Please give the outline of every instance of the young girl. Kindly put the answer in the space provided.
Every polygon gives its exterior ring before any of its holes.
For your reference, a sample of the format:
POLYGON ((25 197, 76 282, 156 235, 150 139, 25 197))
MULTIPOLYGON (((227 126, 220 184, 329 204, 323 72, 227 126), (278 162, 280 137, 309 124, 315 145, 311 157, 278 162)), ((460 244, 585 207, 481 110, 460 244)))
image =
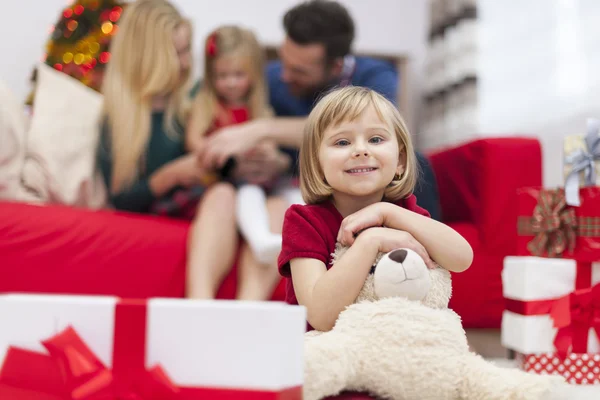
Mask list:
POLYGON ((463 271, 471 265, 472 251, 467 241, 449 227, 430 218, 428 212, 419 207, 412 192, 417 178, 416 158, 408 131, 399 113, 389 101, 372 90, 359 87, 347 87, 330 93, 317 104, 308 118, 300 154, 300 179, 302 195, 307 205, 294 205, 286 212, 283 229, 283 246, 278 262, 281 274, 288 278, 287 302, 306 306, 308 322, 311 327, 323 331, 330 330, 343 309, 354 302, 378 253, 405 247, 416 251, 431 269, 437 264, 455 272, 463 271), (351 247, 332 269, 331 264, 336 241, 351 247))
MULTIPOLYGON (((271 116, 272 112, 267 104, 267 93, 264 75, 264 51, 251 31, 235 26, 222 26, 208 36, 205 46, 205 76, 204 83, 196 98, 186 136, 186 149, 201 156, 205 138, 220 128, 258 118, 271 116)), ((272 233, 269 228, 269 218, 266 207, 265 189, 257 185, 245 184, 238 188, 237 218, 240 231, 252 250, 255 256, 262 264, 267 265, 274 263, 281 248, 281 235, 272 233)), ((289 159, 282 154, 281 158, 282 170, 288 165, 289 159)), ((256 171, 258 182, 262 171, 256 171)), ((252 151, 245 157, 253 157, 252 151)), ((265 142, 263 146, 273 145, 265 142)))

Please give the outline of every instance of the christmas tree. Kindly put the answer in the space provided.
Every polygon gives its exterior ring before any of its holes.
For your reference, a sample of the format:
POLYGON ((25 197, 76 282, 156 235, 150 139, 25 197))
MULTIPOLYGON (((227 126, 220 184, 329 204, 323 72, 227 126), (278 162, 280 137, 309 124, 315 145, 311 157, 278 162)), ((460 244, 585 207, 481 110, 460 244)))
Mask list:
POLYGON ((110 0, 77 0, 62 11, 59 20, 51 29, 50 37, 46 45, 45 63, 73 77, 92 89, 99 91, 101 86, 104 69, 110 58, 109 46, 112 38, 118 31, 118 22, 122 15, 125 2, 110 0))

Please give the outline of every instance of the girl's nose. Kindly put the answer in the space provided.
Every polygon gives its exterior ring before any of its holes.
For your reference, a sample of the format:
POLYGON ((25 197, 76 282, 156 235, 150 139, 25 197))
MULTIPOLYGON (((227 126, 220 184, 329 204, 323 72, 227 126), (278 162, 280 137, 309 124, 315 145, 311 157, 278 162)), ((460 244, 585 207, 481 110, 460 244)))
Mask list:
POLYGON ((369 156, 369 153, 367 149, 355 149, 353 152, 353 157, 357 158, 362 156, 367 157, 369 156))

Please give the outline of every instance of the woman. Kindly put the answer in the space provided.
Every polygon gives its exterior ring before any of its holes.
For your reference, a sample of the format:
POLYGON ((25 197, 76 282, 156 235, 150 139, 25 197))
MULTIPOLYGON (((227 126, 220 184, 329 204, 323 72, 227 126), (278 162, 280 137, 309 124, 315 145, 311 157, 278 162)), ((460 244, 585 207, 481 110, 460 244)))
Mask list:
MULTIPOLYGON (((153 204, 170 197, 178 190, 201 185, 206 174, 194 154, 184 154, 183 134, 189 111, 189 80, 192 63, 191 45, 192 27, 173 5, 164 0, 139 0, 127 6, 111 48, 112 56, 103 81, 104 107, 104 123, 99 152, 99 164, 109 191, 112 205, 117 209, 145 213, 151 212, 153 204)), ((209 187, 204 193, 191 227, 188 248, 188 297, 199 298, 214 297, 221 282, 232 266, 238 245, 235 213, 236 195, 234 187, 228 183, 218 183, 209 187)), ((268 283, 264 278, 265 272, 245 250, 241 259, 240 271, 248 288, 239 288, 239 298, 267 298, 277 280, 277 271, 269 270, 268 283)), ((240 160, 237 175, 244 179, 256 173, 252 160, 240 160)), ((272 151, 265 147, 268 156, 275 157, 272 151)), ((270 208, 279 206, 271 201, 270 208)))

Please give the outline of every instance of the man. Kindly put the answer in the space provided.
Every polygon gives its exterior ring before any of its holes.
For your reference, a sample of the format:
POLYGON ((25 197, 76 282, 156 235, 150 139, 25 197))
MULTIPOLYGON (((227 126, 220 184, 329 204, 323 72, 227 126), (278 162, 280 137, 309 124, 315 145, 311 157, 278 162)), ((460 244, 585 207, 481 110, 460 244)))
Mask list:
MULTIPOLYGON (((297 150, 300 146, 305 120, 315 104, 323 94, 334 87, 348 85, 369 87, 379 92, 395 104, 397 99, 398 77, 397 72, 391 63, 366 57, 355 57, 350 53, 355 34, 354 22, 346 8, 336 1, 324 0, 310 0, 295 6, 285 14, 283 21, 286 36, 279 50, 280 61, 270 62, 266 71, 270 94, 270 102, 276 114, 274 118, 257 120, 223 129, 208 140, 206 154, 207 164, 222 166, 229 157, 244 153, 264 139, 275 140, 292 158, 292 166, 296 166, 297 150)), ((417 154, 423 176, 415 191, 420 206, 428 210, 434 219, 439 219, 439 208, 437 190, 433 173, 425 157, 417 154)))

